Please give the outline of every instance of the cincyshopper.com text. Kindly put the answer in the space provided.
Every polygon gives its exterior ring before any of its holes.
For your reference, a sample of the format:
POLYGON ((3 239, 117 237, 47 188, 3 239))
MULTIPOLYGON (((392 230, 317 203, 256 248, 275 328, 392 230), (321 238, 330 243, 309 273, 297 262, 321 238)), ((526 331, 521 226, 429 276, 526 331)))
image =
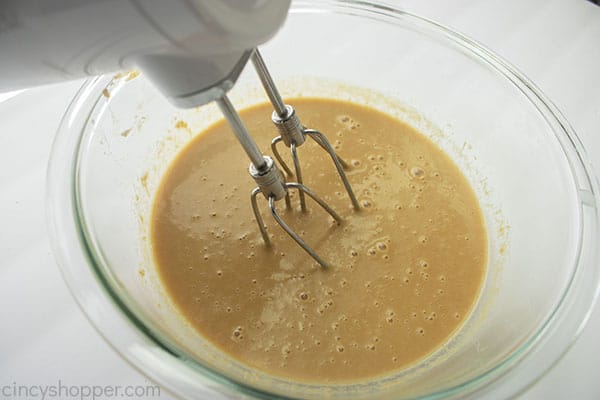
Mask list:
POLYGON ((55 399, 68 400, 72 399, 87 400, 111 399, 115 398, 125 399, 129 398, 134 399, 150 399, 153 397, 159 397, 161 393, 160 387, 156 385, 70 385, 58 380, 57 384, 41 385, 29 384, 25 385, 14 382, 10 384, 0 384, 0 398, 5 399, 25 399, 40 400, 55 399))

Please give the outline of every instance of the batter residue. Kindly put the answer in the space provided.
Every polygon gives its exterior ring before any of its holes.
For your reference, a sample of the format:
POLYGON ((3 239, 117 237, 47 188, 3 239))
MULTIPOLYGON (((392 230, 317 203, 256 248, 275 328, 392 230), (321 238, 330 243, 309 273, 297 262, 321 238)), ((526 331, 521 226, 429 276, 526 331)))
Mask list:
MULTIPOLYGON (((342 225, 336 226, 328 215, 308 198, 308 213, 299 212, 297 193, 292 193, 295 210, 286 210, 283 200, 278 205, 285 220, 333 266, 324 272, 269 216, 264 198, 259 199, 273 246, 264 246, 248 201, 254 182, 247 173, 248 159, 223 120, 196 137, 173 162, 156 194, 151 227, 152 244, 161 279, 181 313, 212 343, 247 365, 291 380, 324 383, 359 381, 410 366, 444 344, 460 326, 477 299, 486 268, 487 242, 482 214, 472 188, 454 163, 429 140, 406 124, 376 110, 348 102, 325 99, 291 99, 305 125, 324 131, 338 152, 352 166, 347 174, 362 207, 354 212, 329 156, 310 139, 298 149, 306 184, 322 197, 345 219, 342 225)), ((270 120, 271 106, 264 104, 241 111, 242 119, 265 153, 276 131, 270 120)), ((282 154, 288 155, 286 147, 280 147, 282 154)))

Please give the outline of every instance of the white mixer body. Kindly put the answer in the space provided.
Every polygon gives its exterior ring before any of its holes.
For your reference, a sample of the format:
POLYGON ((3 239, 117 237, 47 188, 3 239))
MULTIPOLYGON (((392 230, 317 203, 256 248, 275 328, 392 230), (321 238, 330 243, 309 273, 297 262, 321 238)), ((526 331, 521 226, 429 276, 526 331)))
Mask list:
POLYGON ((0 3, 0 91, 5 91, 132 68, 140 68, 175 105, 183 107, 197 106, 218 98, 229 90, 251 54, 251 49, 268 40, 282 24, 288 12, 290 0, 51 0, 5 0, 0 3))

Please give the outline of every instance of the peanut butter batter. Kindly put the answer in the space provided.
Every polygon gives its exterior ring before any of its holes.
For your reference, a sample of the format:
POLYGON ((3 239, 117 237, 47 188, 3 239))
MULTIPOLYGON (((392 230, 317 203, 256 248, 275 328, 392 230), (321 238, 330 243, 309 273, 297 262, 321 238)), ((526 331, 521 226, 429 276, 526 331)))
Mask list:
MULTIPOLYGON (((181 313, 212 343, 247 365, 288 379, 318 383, 356 382, 408 367, 442 346, 463 322, 476 301, 485 274, 487 243, 482 214, 472 188, 454 163, 429 140, 409 126, 381 112, 348 102, 322 99, 296 99, 291 101, 306 125, 324 131, 340 155, 351 165, 347 174, 362 208, 354 212, 329 156, 310 139, 298 149, 306 183, 345 219, 338 227, 325 212, 307 197, 308 213, 300 212, 297 193, 291 193, 295 209, 286 211, 284 201, 277 203, 285 220, 333 267, 323 271, 270 217, 263 197, 259 199, 273 246, 264 246, 248 201, 254 182, 247 173, 249 161, 224 121, 215 124, 193 140, 174 161, 156 194, 152 222, 152 244, 161 279, 181 313)), ((276 131, 270 120, 272 108, 266 104, 244 110, 241 117, 265 154, 276 131)), ((282 146, 279 150, 286 156, 289 150, 282 146)))

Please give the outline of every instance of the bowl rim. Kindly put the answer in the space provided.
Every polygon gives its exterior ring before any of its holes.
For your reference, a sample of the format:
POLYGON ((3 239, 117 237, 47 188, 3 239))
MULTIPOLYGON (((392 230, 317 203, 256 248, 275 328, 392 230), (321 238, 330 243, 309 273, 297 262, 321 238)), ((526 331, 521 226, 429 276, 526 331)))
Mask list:
MULTIPOLYGON (((78 188, 79 155, 84 132, 75 128, 79 124, 87 125, 93 111, 102 97, 102 90, 112 79, 109 75, 87 79, 72 101, 62 119, 53 145, 47 175, 48 222, 53 252, 69 289, 82 310, 95 328, 114 349, 135 368, 177 394, 190 395, 195 391, 181 392, 178 382, 183 379, 191 390, 202 390, 181 377, 181 360, 185 361, 185 376, 198 380, 198 371, 205 379, 201 381, 217 397, 223 391, 233 393, 231 389, 262 398, 281 395, 258 389, 220 374, 189 358, 168 340, 156 334, 147 322, 143 321, 111 285, 98 263, 83 216, 78 188), (117 338, 109 333, 115 325, 134 330, 126 337, 117 338), (148 365, 148 357, 168 363, 174 369, 167 373, 163 369, 148 365), (78 243, 78 254, 68 247, 65 238, 71 243, 78 243), (96 313, 99 303, 106 312, 96 313), (92 268, 77 268, 82 263, 92 268), (140 343, 146 351, 139 354, 140 343)), ((582 249, 580 241, 573 274, 555 308, 537 331, 501 362, 467 381, 421 397, 431 399, 461 394, 474 395, 500 388, 500 384, 505 383, 503 390, 510 395, 521 393, 542 377, 567 351, 581 332, 589 317, 600 292, 600 274, 589 267, 599 260, 599 249, 582 249), (545 367, 527 378, 518 380, 507 378, 508 372, 523 364, 526 354, 539 355, 540 344, 548 345, 561 327, 563 332, 558 337, 569 337, 550 357, 541 357, 545 362, 545 367), (558 313, 569 309, 574 313, 570 327, 556 318, 558 313), (582 293, 573 293, 574 280, 588 282, 588 289, 582 293), (582 250, 589 252, 587 264, 582 265, 582 250), (506 389, 506 381, 511 381, 510 390, 506 389)), ((592 235, 592 244, 599 235, 600 218, 598 211, 600 207, 599 186, 580 140, 561 113, 524 74, 489 50, 463 35, 435 22, 389 5, 377 4, 359 0, 328 0, 324 1, 302 0, 293 4, 292 10, 317 13, 320 8, 332 13, 338 11, 369 13, 380 18, 408 19, 441 35, 468 52, 470 56, 499 72, 523 93, 546 119, 556 124, 562 137, 558 139, 568 161, 576 186, 581 189, 577 192, 580 207, 588 206, 592 216, 584 220, 580 209, 581 236, 592 235), (577 177, 583 180, 578 186, 577 177), (579 176, 575 171, 579 167, 579 176)))

